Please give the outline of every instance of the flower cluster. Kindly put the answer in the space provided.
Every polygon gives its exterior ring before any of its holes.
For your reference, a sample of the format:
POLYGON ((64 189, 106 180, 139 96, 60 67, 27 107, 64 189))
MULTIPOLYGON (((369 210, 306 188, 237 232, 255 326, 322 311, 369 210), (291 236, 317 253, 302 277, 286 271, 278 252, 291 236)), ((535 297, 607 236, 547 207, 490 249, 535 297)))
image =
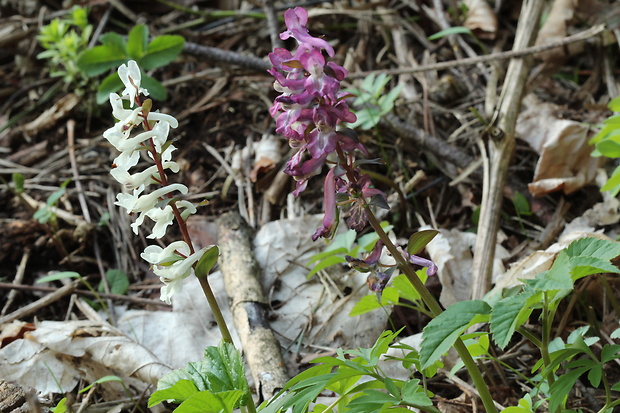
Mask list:
MULTIPOLYGON (((146 216, 155 223, 148 238, 159 239, 165 235, 167 227, 176 219, 185 221, 189 215, 196 212, 196 207, 188 201, 174 199, 176 194, 186 194, 188 190, 186 186, 178 183, 168 184, 166 170, 178 173, 179 165, 172 160, 172 152, 176 149, 168 140, 169 129, 178 127, 178 122, 173 116, 151 111, 152 100, 141 103, 140 95, 148 96, 148 91, 140 87, 141 73, 136 61, 129 61, 127 65, 121 65, 118 70, 119 76, 125 86, 121 96, 115 93, 110 93, 110 102, 114 117, 119 120, 113 127, 105 131, 103 135, 120 153, 114 160, 114 167, 110 174, 130 193, 119 193, 115 204, 126 209, 130 215, 138 214, 131 226, 136 235, 146 216), (154 162, 154 165, 140 172, 130 172, 138 163, 142 151, 154 162), (147 188, 153 184, 160 187, 147 193, 147 188), (140 128, 144 131, 133 134, 134 128, 140 128), (126 100, 130 101, 127 106, 122 103, 126 100)), ((152 264, 155 272, 165 284, 161 291, 161 299, 169 303, 173 294, 182 288, 182 280, 190 275, 192 267, 210 247, 204 248, 196 252, 186 241, 177 241, 165 248, 150 246, 141 254, 142 258, 152 264)))
MULTIPOLYGON (((378 240, 370 254, 363 260, 347 256, 346 259, 350 266, 360 272, 369 274, 367 278, 367 283, 368 287, 371 291, 379 293, 383 291, 396 268, 397 268, 393 258, 387 260, 391 262, 381 262, 385 253, 384 246, 381 240, 378 240)), ((405 258, 407 262, 427 268, 426 273, 430 276, 435 275, 438 269, 433 261, 414 255, 408 253, 397 247, 401 255, 405 258)))
POLYGON ((286 137, 291 147, 296 148, 297 152, 287 163, 285 172, 294 177, 297 182, 294 194, 299 195, 306 187, 309 178, 320 173, 330 154, 337 153, 339 160, 337 165, 330 170, 326 177, 324 187, 324 201, 325 215, 323 226, 314 234, 313 239, 332 237, 337 224, 339 211, 337 204, 350 206, 348 224, 350 228, 360 230, 366 225, 365 198, 374 198, 378 205, 387 207, 384 194, 380 191, 370 187, 370 178, 359 171, 354 154, 356 149, 367 155, 366 151, 353 130, 341 127, 341 122, 355 122, 356 116, 350 111, 345 99, 351 95, 340 91, 340 82, 348 75, 347 70, 333 62, 326 62, 323 51, 333 58, 335 50, 325 40, 311 36, 306 27, 309 13, 300 7, 286 11, 284 15, 287 28, 280 36, 283 40, 293 37, 299 45, 294 54, 283 48, 276 48, 269 56, 273 66, 269 71, 275 78, 274 88, 282 94, 276 98, 270 112, 276 120, 276 132, 286 137))

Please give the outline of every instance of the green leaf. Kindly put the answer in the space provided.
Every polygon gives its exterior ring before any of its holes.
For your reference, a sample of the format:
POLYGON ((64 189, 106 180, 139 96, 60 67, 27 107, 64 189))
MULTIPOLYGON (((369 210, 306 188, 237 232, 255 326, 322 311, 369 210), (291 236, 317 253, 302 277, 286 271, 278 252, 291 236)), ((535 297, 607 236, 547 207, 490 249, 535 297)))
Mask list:
POLYGON ((434 238, 440 231, 434 230, 423 230, 413 234, 409 239, 407 250, 408 254, 415 255, 421 252, 434 238))
POLYGON ((219 256, 219 248, 217 245, 213 245, 205 252, 199 261, 196 267, 195 271, 196 277, 201 278, 206 278, 216 263, 219 256))
POLYGON ((617 196, 620 191, 620 164, 614 171, 611 176, 605 184, 601 187, 601 191, 609 191, 611 196, 613 197, 617 196))
POLYGON ((245 392, 244 400, 250 397, 245 376, 245 368, 240 354, 231 343, 221 342, 218 347, 210 346, 206 348, 204 361, 191 362, 184 368, 172 371, 160 379, 158 383, 158 390, 163 390, 172 387, 178 380, 191 380, 199 391, 207 390, 216 393, 233 390, 241 390, 245 392))
POLYGON ((618 382, 612 386, 611 389, 613 391, 620 391, 620 382, 618 382))
POLYGON ((144 24, 140 24, 133 27, 129 33, 126 47, 127 53, 132 59, 137 61, 143 57, 147 48, 148 37, 149 33, 148 27, 144 24))
POLYGON ((110 93, 115 93, 123 88, 123 84, 117 72, 114 72, 103 79, 99 86, 97 91, 96 100, 98 104, 102 104, 108 102, 110 93))
POLYGON ((44 283, 63 279, 72 278, 81 278, 81 275, 79 273, 71 271, 66 271, 62 272, 59 272, 45 276, 36 280, 36 283, 44 283))
POLYGON ((180 53, 183 49, 186 40, 181 36, 177 35, 163 35, 154 38, 148 46, 145 55, 140 59, 139 63, 145 70, 149 70, 163 66, 174 60, 180 53))
POLYGON ((126 56, 122 56, 116 53, 113 49, 105 45, 97 46, 84 52, 78 59, 77 63, 80 70, 89 77, 95 76, 103 73, 112 68, 116 68, 127 61, 126 56))
POLYGON ((165 87, 157 80, 143 73, 142 74, 141 87, 147 89, 149 93, 149 97, 153 98, 154 100, 158 100, 163 101, 167 99, 167 93, 165 87))
POLYGON ((14 172, 12 175, 12 181, 14 185, 14 191, 16 194, 20 194, 24 192, 24 175, 18 172, 14 172))
POLYGON ((454 26, 456 27, 451 27, 449 28, 436 33, 428 37, 428 40, 432 40, 431 41, 439 39, 446 36, 457 34, 468 34, 472 36, 473 38, 473 34, 471 30, 465 27, 459 26, 454 26))
POLYGON ((581 367, 574 370, 572 370, 560 376, 550 388, 549 411, 553 412, 557 411, 559 407, 563 406, 566 398, 579 377, 588 370, 588 367, 581 367))
MULTIPOLYGON (((419 300, 420 296, 418 292, 408 280, 404 274, 400 274, 392 280, 392 286, 397 289, 401 298, 414 302, 419 300)), ((420 279, 422 283, 425 283, 428 277, 426 273, 426 269, 425 268, 416 271, 416 274, 420 279)))
POLYGON ((481 300, 470 300, 455 303, 449 307, 442 313, 431 321, 423 330, 420 360, 423 369, 430 366, 452 347, 456 340, 465 329, 474 324, 487 321, 491 312, 491 307, 485 302, 481 300))
POLYGON ((149 399, 148 404, 149 408, 167 400, 174 400, 178 403, 186 400, 193 395, 198 392, 195 384, 190 380, 183 379, 178 381, 170 387, 162 390, 158 390, 153 393, 149 399))
POLYGON ((369 389, 363 395, 356 398, 347 405, 348 412, 355 413, 363 413, 378 412, 383 410, 384 406, 392 406, 399 403, 400 399, 377 390, 369 389))
POLYGON ((55 413, 64 413, 68 410, 67 409, 66 405, 67 401, 66 397, 65 397, 61 399, 56 406, 56 407, 51 408, 50 410, 55 413))
POLYGON ((513 203, 515 207, 516 212, 518 216, 528 216, 532 214, 529 202, 525 196, 519 192, 516 192, 513 197, 513 203))
POLYGON ((582 238, 571 243, 566 249, 567 255, 571 257, 581 256, 598 258, 604 260, 610 260, 620 256, 620 243, 613 241, 600 239, 591 237, 582 238))
MULTIPOLYGON (((533 310, 527 303, 532 296, 532 294, 523 293, 515 296, 505 298, 497 302, 493 307, 490 319, 490 329, 494 340, 499 348, 504 349, 510 341, 516 329, 524 323, 529 317, 533 310)), ((541 296, 540 292, 537 296, 541 296)))
POLYGON ((240 399, 243 396, 244 392, 240 390, 235 390, 233 391, 226 391, 217 393, 213 393, 209 391, 202 391, 194 394, 178 406, 174 411, 176 413, 210 413, 231 412, 239 405, 240 399))
MULTIPOLYGON (((122 271, 118 269, 109 269, 105 274, 109 287, 110 293, 120 295, 122 295, 126 293, 129 287, 129 280, 126 274, 122 271)), ((98 287, 99 292, 105 292, 105 287, 103 281, 101 281, 98 287)))
POLYGON ((107 382, 118 382, 123 383, 123 381, 120 377, 112 375, 108 375, 100 378, 95 381, 89 385, 79 391, 78 393, 82 393, 86 392, 91 389, 94 385, 107 382))
POLYGON ((403 401, 409 404, 420 406, 432 406, 432 401, 427 395, 423 388, 420 384, 420 380, 416 379, 410 379, 402 385, 401 396, 403 401))
POLYGON ((99 41, 105 46, 117 57, 124 57, 125 61, 129 60, 126 50, 126 40, 122 36, 117 33, 113 32, 107 32, 99 37, 99 41))
POLYGON ((620 157, 620 143, 610 139, 606 139, 596 144, 596 149, 605 156, 612 158, 616 158, 620 157))
POLYGON ((310 278, 318 272, 328 267, 338 264, 344 263, 347 261, 344 257, 337 255, 331 255, 315 265, 310 271, 307 276, 307 278, 310 278))

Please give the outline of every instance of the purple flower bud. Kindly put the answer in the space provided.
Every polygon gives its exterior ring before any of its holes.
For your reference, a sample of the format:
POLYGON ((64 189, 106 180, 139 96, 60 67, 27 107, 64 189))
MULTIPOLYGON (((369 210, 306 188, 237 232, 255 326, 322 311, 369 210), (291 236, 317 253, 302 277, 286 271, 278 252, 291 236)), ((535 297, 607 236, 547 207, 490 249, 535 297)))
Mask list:
POLYGON ((309 33, 306 27, 308 20, 308 14, 306 10, 301 7, 295 7, 297 8, 287 10, 284 15, 286 25, 288 30, 280 34, 280 38, 283 40, 293 37, 298 41, 300 45, 304 43, 313 47, 325 49, 329 56, 334 56, 334 50, 325 40, 312 37, 309 33))

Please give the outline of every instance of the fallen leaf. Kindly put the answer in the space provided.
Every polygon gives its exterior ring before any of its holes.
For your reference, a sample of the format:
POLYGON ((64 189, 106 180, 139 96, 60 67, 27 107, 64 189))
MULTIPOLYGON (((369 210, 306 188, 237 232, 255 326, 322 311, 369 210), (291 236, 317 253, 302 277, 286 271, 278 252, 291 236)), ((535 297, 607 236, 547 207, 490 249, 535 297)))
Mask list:
POLYGON ((498 22, 496 14, 486 0, 465 0, 464 3, 468 9, 466 18, 463 24, 463 26, 471 30, 478 38, 491 40, 495 39, 498 27, 498 22))
POLYGON ((525 100, 526 109, 520 114, 517 122, 516 131, 519 137, 524 140, 535 150, 540 154, 536 167, 533 182, 528 185, 529 192, 535 196, 542 196, 551 192, 562 190, 565 194, 569 194, 581 188, 592 181, 601 162, 601 158, 594 158, 590 156, 592 149, 589 145, 589 128, 580 122, 564 119, 558 119, 554 114, 558 107, 550 103, 541 102, 531 94, 525 100))

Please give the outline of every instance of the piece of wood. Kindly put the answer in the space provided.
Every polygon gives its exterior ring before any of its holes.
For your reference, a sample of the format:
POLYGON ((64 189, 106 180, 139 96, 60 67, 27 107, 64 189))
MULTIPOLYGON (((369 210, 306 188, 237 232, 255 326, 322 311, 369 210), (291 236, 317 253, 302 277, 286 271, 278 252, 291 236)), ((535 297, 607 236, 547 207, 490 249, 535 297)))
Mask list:
POLYGON ((252 245, 253 232, 245 220, 237 213, 227 213, 218 220, 218 232, 219 246, 221 253, 219 262, 229 300, 235 326, 240 337, 246 358, 256 385, 256 389, 261 399, 269 399, 273 396, 285 385, 289 378, 288 373, 281 354, 280 345, 270 328, 267 318, 268 303, 265 297, 259 280, 260 269, 254 257, 252 245))
MULTIPOLYGON (((523 58, 515 58, 510 61, 497 108, 486 137, 488 149, 488 165, 484 172, 483 192, 480 215, 472 268, 471 299, 481 299, 490 289, 492 281, 492 271, 503 198, 503 191, 510 162, 516 145, 515 140, 515 128, 517 117, 519 113, 526 79, 531 65, 531 59, 523 58)), ((525 49, 533 42, 536 36, 538 23, 543 4, 543 0, 529 0, 523 4, 515 39, 512 51, 517 51, 525 49)))

